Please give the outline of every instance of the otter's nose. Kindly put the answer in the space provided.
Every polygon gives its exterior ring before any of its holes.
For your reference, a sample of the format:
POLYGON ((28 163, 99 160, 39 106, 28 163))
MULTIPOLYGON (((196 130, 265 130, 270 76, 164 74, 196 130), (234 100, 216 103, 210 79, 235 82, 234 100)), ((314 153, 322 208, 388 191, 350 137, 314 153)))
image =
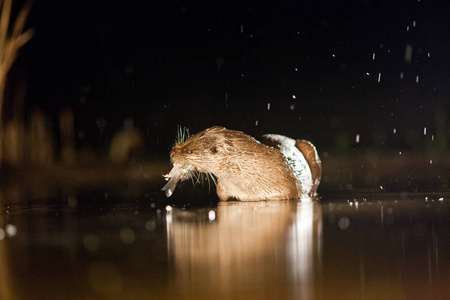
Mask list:
POLYGON ((175 150, 171 150, 170 153, 170 157, 172 157, 178 152, 175 150))

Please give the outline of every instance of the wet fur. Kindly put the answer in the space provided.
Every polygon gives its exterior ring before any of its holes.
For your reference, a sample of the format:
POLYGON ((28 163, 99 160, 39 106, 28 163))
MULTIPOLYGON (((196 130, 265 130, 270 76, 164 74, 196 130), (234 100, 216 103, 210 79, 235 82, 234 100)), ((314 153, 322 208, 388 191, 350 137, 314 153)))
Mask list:
POLYGON ((216 183, 218 197, 222 200, 237 199, 245 201, 254 201, 268 199, 289 199, 301 197, 302 193, 300 184, 279 149, 270 147, 260 143, 250 136, 240 131, 228 130, 222 127, 212 127, 193 136, 185 141, 174 146, 170 153, 172 162, 177 165, 193 165, 197 171, 213 175, 217 178, 216 183))

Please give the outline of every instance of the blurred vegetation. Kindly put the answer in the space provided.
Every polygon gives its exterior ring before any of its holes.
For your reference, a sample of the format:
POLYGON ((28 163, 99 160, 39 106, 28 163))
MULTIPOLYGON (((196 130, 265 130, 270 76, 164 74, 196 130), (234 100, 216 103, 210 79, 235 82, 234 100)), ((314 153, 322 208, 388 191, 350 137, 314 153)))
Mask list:
POLYGON ((29 29, 23 32, 31 7, 31 2, 27 2, 19 12, 11 29, 10 26, 12 0, 0 0, 0 81, 0 162, 3 162, 3 141, 4 135, 3 128, 4 118, 3 114, 5 88, 7 80, 7 75, 13 64, 18 54, 19 49, 31 39, 34 33, 32 29, 29 29))

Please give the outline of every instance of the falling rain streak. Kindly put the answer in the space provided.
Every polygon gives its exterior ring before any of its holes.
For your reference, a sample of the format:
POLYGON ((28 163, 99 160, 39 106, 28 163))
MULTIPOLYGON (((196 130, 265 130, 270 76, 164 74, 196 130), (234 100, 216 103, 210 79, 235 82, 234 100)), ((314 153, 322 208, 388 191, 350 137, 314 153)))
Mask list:
POLYGON ((405 48, 405 53, 404 58, 405 62, 410 63, 412 61, 412 57, 413 49, 412 45, 408 44, 407 44, 405 48))

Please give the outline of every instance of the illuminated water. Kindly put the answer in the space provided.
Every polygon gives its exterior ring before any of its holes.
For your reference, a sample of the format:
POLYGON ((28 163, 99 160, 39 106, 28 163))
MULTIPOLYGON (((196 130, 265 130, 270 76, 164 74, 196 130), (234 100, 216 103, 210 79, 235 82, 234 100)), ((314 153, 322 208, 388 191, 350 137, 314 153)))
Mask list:
POLYGON ((155 184, 153 193, 140 193, 137 187, 133 196, 116 195, 104 192, 36 199, 22 202, 4 203, 0 218, 0 299, 269 299, 444 299, 450 296, 450 194, 376 194, 353 197, 332 197, 324 195, 321 200, 243 203, 237 202, 225 203, 209 202, 214 197, 206 195, 197 203, 183 201, 180 195, 167 205, 166 199, 152 197, 159 192, 155 184))

